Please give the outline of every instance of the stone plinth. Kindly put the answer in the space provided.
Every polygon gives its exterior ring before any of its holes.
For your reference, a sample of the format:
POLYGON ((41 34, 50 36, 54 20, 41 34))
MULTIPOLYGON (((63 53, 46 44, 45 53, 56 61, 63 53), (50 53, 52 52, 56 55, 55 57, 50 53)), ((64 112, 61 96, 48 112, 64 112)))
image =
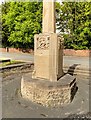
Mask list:
POLYGON ((76 91, 76 81, 75 77, 71 76, 72 75, 67 74, 59 79, 57 82, 52 82, 46 79, 45 80, 43 79, 33 79, 31 78, 31 74, 25 74, 27 75, 23 76, 21 83, 21 91, 22 97, 30 100, 33 102, 35 102, 47 107, 57 107, 63 104, 66 104, 71 102, 73 97, 74 97, 74 95, 76 91))
POLYGON ((57 81, 57 79, 61 77, 63 74, 63 40, 62 36, 60 36, 55 33, 44 33, 36 35, 35 34, 34 43, 35 43, 34 47, 35 45, 34 50, 34 67, 33 78, 42 78, 47 79, 51 81, 57 81))

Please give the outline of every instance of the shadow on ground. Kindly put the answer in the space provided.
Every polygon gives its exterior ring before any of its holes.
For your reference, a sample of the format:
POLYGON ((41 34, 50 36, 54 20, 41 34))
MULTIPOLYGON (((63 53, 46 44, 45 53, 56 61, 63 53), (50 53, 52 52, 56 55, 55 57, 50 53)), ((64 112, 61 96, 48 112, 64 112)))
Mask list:
POLYGON ((68 74, 73 75, 74 75, 74 72, 77 66, 81 64, 72 64, 74 65, 70 66, 67 72, 68 74))
MULTIPOLYGON (((63 74, 66 75, 64 74, 69 74, 73 76, 74 74, 74 72, 77 66, 81 64, 73 64, 73 65, 69 67, 67 72, 63 74)), ((71 102, 72 102, 78 90, 78 85, 77 87, 76 82, 73 87, 73 88, 76 87, 74 91, 73 90, 72 88, 71 90, 71 102)), ((76 78, 75 77, 75 79, 76 79, 76 78)))

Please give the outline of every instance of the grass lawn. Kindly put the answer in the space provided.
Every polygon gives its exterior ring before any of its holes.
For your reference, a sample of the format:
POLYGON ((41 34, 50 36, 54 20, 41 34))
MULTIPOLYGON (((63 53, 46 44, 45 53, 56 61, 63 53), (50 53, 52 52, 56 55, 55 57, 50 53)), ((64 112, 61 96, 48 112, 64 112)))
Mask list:
POLYGON ((2 65, 2 67, 15 64, 25 63, 23 61, 11 60, 8 62, 4 62, 0 63, 0 68, 2 65))

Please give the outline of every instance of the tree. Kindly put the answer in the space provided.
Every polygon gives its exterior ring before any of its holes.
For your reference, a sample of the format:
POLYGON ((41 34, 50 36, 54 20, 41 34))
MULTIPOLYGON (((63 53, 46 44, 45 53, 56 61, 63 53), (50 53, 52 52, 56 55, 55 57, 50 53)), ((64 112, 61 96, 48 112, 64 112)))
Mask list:
POLYGON ((91 37, 91 2, 63 2, 62 6, 61 4, 60 14, 58 20, 58 27, 59 25, 58 29, 60 29, 60 33, 62 33, 64 37, 64 42, 65 48, 78 49, 91 49, 91 41, 90 43, 91 37))
MULTIPOLYGON (((42 2, 7 2, 3 4, 2 5, 2 27, 3 25, 2 32, 3 32, 2 36, 3 40, 2 38, 2 43, 4 47, 8 46, 12 46, 18 48, 33 48, 34 44, 33 45, 34 41, 34 34, 41 33, 42 29, 42 4, 43 6, 42 2)), ((60 5, 59 3, 56 3, 56 13, 59 13, 60 5)))
POLYGON ((2 16, 3 36, 3 43, 5 43, 6 39, 8 43, 9 42, 11 46, 18 48, 33 48, 34 33, 35 34, 39 33, 41 32, 42 24, 42 2, 8 2, 4 4, 2 9, 3 13, 2 16))
MULTIPOLYGON (((42 2, 7 2, 4 4, 2 4, 2 34, 2 42, 5 47, 8 46, 12 46, 18 48, 33 48, 34 44, 34 34, 41 33, 42 29, 42 2)), ((63 2, 61 6, 59 3, 56 3, 56 16, 57 20, 56 20, 58 28, 60 31, 60 32, 64 37, 64 42, 65 48, 74 49, 91 49, 91 9, 91 2, 63 2)))
POLYGON ((4 20, 5 15, 9 12, 9 3, 6 3, 1 5, 2 11, 2 22, 1 20, 2 28, 2 45, 5 47, 10 46, 10 42, 8 40, 9 32, 8 27, 5 23, 5 18, 4 20))

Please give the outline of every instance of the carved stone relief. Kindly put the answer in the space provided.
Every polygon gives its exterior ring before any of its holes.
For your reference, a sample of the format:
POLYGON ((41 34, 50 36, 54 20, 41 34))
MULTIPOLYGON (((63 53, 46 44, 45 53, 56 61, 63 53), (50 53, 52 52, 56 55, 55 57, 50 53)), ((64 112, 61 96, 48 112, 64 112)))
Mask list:
POLYGON ((42 35, 40 36, 38 36, 37 39, 37 49, 45 49, 43 50, 48 49, 49 49, 49 43, 50 37, 45 35, 46 36, 42 35))

